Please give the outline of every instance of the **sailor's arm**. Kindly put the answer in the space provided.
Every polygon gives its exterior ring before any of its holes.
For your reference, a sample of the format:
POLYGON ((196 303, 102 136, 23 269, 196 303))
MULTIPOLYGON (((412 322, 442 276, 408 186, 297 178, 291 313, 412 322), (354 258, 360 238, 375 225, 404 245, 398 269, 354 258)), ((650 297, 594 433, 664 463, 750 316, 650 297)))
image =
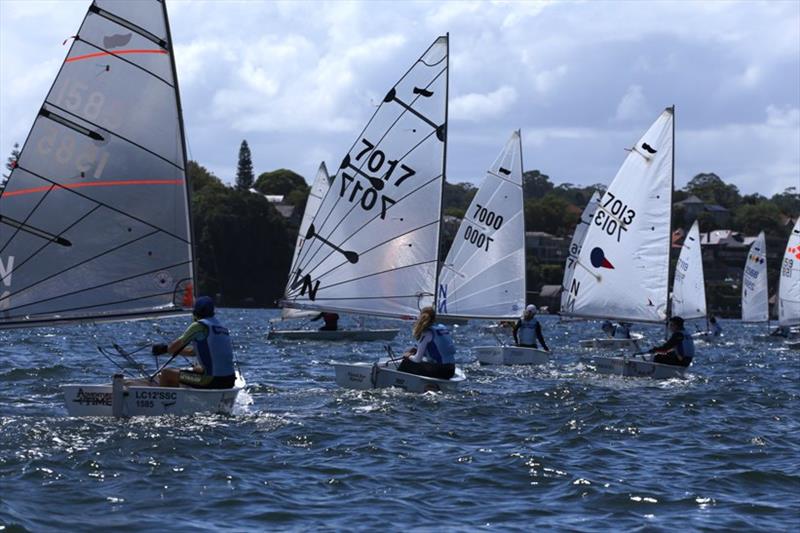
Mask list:
POLYGON ((541 345, 546 351, 550 351, 544 339, 542 331, 541 324, 537 322, 536 327, 536 333, 538 340, 541 345))

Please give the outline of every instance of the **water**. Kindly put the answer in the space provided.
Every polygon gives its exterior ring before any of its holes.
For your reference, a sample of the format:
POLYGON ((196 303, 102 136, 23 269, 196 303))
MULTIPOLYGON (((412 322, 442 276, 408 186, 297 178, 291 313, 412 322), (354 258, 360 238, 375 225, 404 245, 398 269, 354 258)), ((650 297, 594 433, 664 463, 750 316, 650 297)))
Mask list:
MULTIPOLYGON (((116 341, 126 346, 164 339, 150 323, 139 323, 0 332, 0 522, 9 530, 88 530, 99 526, 138 530, 168 526, 211 530, 473 528, 529 529, 539 527, 592 531, 615 529, 707 529, 788 530, 800 521, 800 353, 748 341, 765 328, 722 321, 728 343, 718 346, 698 345, 699 355, 687 379, 660 382, 602 377, 590 373, 581 362, 576 340, 600 331, 596 323, 557 324, 550 316, 543 319, 546 337, 556 354, 554 364, 542 368, 482 368, 471 360, 470 347, 496 341, 471 324, 456 331, 469 382, 459 393, 414 395, 395 390, 359 392, 336 388, 328 360, 372 360, 383 351, 380 344, 267 343, 264 328, 273 311, 222 310, 221 317, 231 328, 249 387, 234 416, 163 417, 158 419, 67 419, 58 384, 108 379, 115 368, 97 353, 96 345, 116 341)), ((165 332, 178 332, 185 323, 179 319, 158 324, 165 332)), ((394 348, 398 349, 410 340, 406 324, 394 348)), ((656 339, 662 328, 639 328, 656 339)))

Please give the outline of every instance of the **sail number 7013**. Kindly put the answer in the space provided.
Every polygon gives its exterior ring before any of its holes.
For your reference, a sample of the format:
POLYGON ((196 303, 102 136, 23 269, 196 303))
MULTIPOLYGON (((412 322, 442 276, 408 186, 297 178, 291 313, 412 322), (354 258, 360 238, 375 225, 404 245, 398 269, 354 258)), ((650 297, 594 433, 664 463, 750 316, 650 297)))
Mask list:
POLYGON ((602 203, 593 218, 593 223, 611 236, 616 235, 617 242, 620 242, 623 231, 627 232, 627 226, 631 224, 635 218, 636 214, 635 210, 631 209, 612 193, 608 190, 603 197, 602 203))

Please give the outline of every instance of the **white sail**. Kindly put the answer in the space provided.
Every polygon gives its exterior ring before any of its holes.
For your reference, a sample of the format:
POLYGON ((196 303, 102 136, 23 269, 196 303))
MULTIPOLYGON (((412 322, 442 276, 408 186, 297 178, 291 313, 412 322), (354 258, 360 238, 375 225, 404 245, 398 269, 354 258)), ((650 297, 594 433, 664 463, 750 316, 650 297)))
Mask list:
POLYGON ((446 139, 448 72, 448 37, 438 38, 387 93, 377 110, 344 157, 329 190, 305 235, 306 241, 291 274, 284 306, 329 310, 395 317, 416 317, 420 308, 433 303, 436 284, 446 139))
POLYGON ((100 321, 173 314, 192 304, 194 275, 183 128, 171 38, 165 4, 157 0, 96 0, 90 7, 34 123, 0 199, 0 327, 45 325, 60 322, 100 321))
POLYGON ((762 231, 751 245, 743 272, 742 295, 742 322, 764 322, 769 320, 768 300, 767 261, 766 254, 765 233, 762 231))
POLYGON ((562 313, 568 313, 572 305, 576 288, 574 282, 574 273, 583 243, 588 229, 591 223, 601 196, 599 191, 595 191, 583 211, 574 232, 568 251, 568 256, 565 263, 565 269, 562 284, 560 309, 562 313))
POLYGON ((673 130, 673 108, 667 108, 643 136, 631 149, 618 173, 600 200, 580 252, 571 285, 571 305, 565 314, 576 316, 646 322, 660 322, 666 320, 667 302, 672 184, 673 130))
MULTIPOLYGON (((305 241, 305 236, 317 212, 322 201, 330 187, 330 178, 325 163, 321 162, 315 180, 311 186, 304 213, 299 229, 295 248, 290 270, 290 276, 305 241)), ((292 308, 284 307, 281 314, 281 318, 285 320, 292 319, 306 318, 317 315, 316 311, 296 309, 292 308)))
POLYGON ((788 241, 780 268, 779 287, 779 322, 781 326, 789 326, 800 325, 800 217, 798 217, 788 241))
POLYGON ((675 270, 671 306, 671 314, 686 319, 704 318, 707 314, 704 276, 698 222, 695 221, 684 240, 675 270))
POLYGON ((494 319, 519 317, 525 305, 525 235, 522 184, 522 158, 520 132, 514 132, 498 157, 487 172, 483 182, 466 212, 440 273, 437 307, 440 314, 451 316, 494 319))

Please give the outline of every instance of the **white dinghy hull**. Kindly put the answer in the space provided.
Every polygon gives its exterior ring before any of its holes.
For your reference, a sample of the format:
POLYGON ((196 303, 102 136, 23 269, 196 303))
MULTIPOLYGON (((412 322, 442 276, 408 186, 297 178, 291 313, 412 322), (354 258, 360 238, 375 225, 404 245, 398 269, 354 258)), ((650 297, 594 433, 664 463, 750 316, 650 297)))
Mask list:
POLYGON ((452 392, 458 389, 467 378, 461 369, 457 367, 454 377, 448 380, 444 380, 411 374, 397 370, 397 363, 382 361, 378 363, 346 363, 332 362, 336 375, 336 382, 340 387, 359 390, 364 390, 395 387, 403 389, 408 392, 421 393, 430 391, 439 392, 452 392))
POLYGON ((686 367, 656 363, 649 361, 624 357, 593 357, 590 362, 595 366, 596 373, 607 375, 614 375, 622 377, 641 377, 655 379, 667 379, 681 377, 685 375, 686 367))
POLYGON ((486 346, 473 348, 478 360, 481 364, 492 365, 542 365, 550 362, 550 353, 540 349, 526 347, 506 346, 486 346))
POLYGON ((399 329, 378 329, 374 330, 343 330, 331 331, 309 330, 270 330, 267 336, 267 340, 301 340, 324 341, 374 341, 391 340, 395 338, 399 332, 399 329))
POLYGON ((127 417, 136 416, 189 415, 201 413, 231 414, 237 397, 245 384, 240 376, 232 389, 197 389, 185 387, 163 387, 129 384, 115 377, 114 382, 110 384, 66 384, 62 386, 66 406, 69 416, 77 417, 90 416, 108 416, 127 417))
POLYGON ((589 348, 609 350, 633 350, 640 351, 639 342, 643 339, 643 335, 634 333, 630 339, 620 338, 598 338, 583 340, 579 340, 579 345, 583 348, 589 348))

